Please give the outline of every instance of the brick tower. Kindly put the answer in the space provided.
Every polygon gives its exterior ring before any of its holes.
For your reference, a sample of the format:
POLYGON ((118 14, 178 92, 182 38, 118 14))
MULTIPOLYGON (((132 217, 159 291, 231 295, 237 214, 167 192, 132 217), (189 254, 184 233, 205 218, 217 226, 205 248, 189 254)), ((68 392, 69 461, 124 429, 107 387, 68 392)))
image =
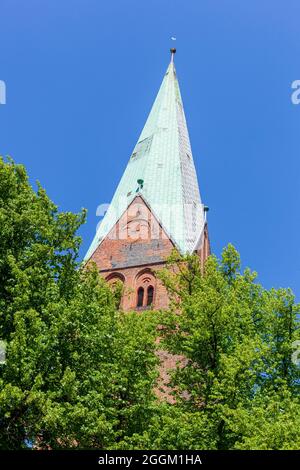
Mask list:
POLYGON ((201 201, 199 189, 182 101, 174 63, 175 49, 171 49, 171 60, 145 125, 130 157, 129 161, 115 193, 110 206, 100 224, 96 234, 85 257, 85 263, 95 262, 101 275, 111 284, 120 281, 124 284, 124 293, 120 307, 125 310, 140 310, 148 308, 160 309, 168 306, 167 292, 156 276, 156 272, 164 266, 166 260, 174 248, 181 253, 198 253, 202 262, 206 259, 210 251, 206 218, 206 208, 201 201))

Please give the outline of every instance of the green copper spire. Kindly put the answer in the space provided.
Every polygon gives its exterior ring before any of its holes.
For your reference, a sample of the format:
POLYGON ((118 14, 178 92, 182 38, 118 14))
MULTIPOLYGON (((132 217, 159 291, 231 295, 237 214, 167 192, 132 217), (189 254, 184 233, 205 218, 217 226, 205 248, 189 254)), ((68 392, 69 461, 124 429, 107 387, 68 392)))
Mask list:
POLYGON ((187 126, 178 82, 174 62, 174 55, 177 49, 171 49, 171 60, 156 98, 144 127, 131 155, 125 171, 117 188, 109 208, 100 224, 94 239, 86 255, 85 260, 89 259, 93 253, 121 216, 137 194, 141 195, 150 207, 170 238, 182 253, 192 252, 197 248, 203 231, 205 220, 192 154, 187 126))

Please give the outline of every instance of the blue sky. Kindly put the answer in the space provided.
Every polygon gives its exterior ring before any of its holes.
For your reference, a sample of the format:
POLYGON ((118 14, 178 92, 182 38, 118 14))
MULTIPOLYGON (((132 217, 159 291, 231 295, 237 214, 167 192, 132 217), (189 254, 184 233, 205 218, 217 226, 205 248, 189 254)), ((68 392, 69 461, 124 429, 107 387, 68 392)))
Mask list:
POLYGON ((159 87, 169 60, 170 36, 177 36, 176 66, 184 102, 202 198, 209 207, 209 229, 213 252, 219 256, 223 247, 231 241, 240 252, 244 264, 259 272, 259 281, 267 287, 291 287, 300 296, 299 204, 300 200, 300 105, 296 106, 291 103, 291 83, 300 77, 299 0, 257 0, 245 2, 238 0, 117 0, 0 0, 0 79, 5 81, 7 88, 7 105, 0 105, 0 154, 13 156, 16 161, 25 164, 33 183, 38 179, 61 210, 79 211, 83 206, 88 209, 88 222, 81 230, 83 241, 81 256, 85 253, 94 235, 97 223, 96 206, 110 200, 138 137, 159 87))

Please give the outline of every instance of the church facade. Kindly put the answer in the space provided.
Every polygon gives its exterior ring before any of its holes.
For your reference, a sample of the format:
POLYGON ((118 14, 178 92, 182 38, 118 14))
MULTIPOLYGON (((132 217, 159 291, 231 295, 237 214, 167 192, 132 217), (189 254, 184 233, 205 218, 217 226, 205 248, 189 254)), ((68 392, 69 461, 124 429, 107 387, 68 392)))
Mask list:
POLYGON ((85 264, 96 263, 99 273, 111 284, 122 282, 124 286, 122 299, 120 307, 125 310, 163 309, 168 307, 168 296, 166 290, 155 274, 165 266, 166 260, 174 249, 182 254, 197 253, 202 264, 210 253, 210 249, 206 216, 207 207, 202 204, 199 188, 181 96, 174 63, 175 49, 171 49, 171 60, 145 125, 130 157, 126 168, 109 207, 98 228, 95 236, 85 257, 85 264))

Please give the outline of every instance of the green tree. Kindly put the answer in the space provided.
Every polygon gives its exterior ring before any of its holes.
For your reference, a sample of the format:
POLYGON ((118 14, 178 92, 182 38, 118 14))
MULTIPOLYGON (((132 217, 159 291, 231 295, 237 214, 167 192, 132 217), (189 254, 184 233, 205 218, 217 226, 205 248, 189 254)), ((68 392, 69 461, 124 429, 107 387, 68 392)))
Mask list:
POLYGON ((84 214, 77 215, 59 212, 40 187, 36 194, 30 185, 24 167, 0 160, 0 324, 1 338, 7 341, 7 356, 5 365, 0 365, 0 448, 17 449, 25 447, 29 444, 43 448, 60 448, 85 447, 108 448, 132 433, 142 433, 151 414, 154 399, 153 390, 156 377, 155 334, 155 316, 142 316, 135 313, 124 314, 116 309, 120 293, 112 293, 94 267, 85 271, 79 268, 77 260, 80 240, 75 233, 84 218, 84 214))
MULTIPOLYGON (((267 291, 255 282, 256 274, 247 269, 241 274, 239 255, 230 244, 224 251, 220 262, 213 256, 208 258, 203 273, 197 256, 180 257, 175 252, 170 259, 168 269, 161 273, 161 278, 167 287, 172 301, 170 315, 161 317, 165 327, 165 347, 174 353, 184 355, 188 360, 186 367, 179 367, 173 375, 174 394, 177 398, 177 406, 185 413, 203 413, 212 425, 211 442, 216 442, 216 448, 228 449, 244 445, 258 445, 257 440, 248 438, 244 441, 243 426, 238 427, 236 423, 245 422, 245 428, 249 434, 250 421, 246 424, 248 418, 254 409, 252 432, 258 425, 258 405, 263 417, 270 408, 266 407, 270 398, 278 404, 284 398, 286 403, 290 400, 287 410, 297 407, 299 398, 299 369, 291 360, 293 349, 292 343, 299 338, 299 325, 297 317, 299 309, 290 290, 280 289, 267 291), (290 395, 286 398, 286 390, 290 395)), ((297 446, 291 441, 272 440, 278 442, 279 448, 297 446)), ((280 415, 282 423, 287 416, 286 425, 288 429, 289 418, 288 411, 280 415)), ((271 436, 273 429, 272 414, 269 414, 269 428, 271 436)))
POLYGON ((279 393, 275 391, 263 394, 257 394, 252 401, 250 406, 245 406, 239 405, 234 409, 228 409, 225 414, 228 425, 237 437, 234 448, 242 450, 298 450, 300 446, 299 430, 300 428, 300 407, 299 399, 291 395, 290 391, 286 387, 282 387, 279 393))
POLYGON ((73 284, 76 280, 75 270, 81 238, 77 236, 76 232, 85 219, 85 212, 78 214, 73 214, 69 212, 60 212, 47 196, 43 188, 39 185, 36 193, 29 183, 25 168, 21 165, 16 165, 13 161, 5 162, 0 156, 0 325, 0 337, 6 340, 13 329, 13 321, 15 312, 21 309, 33 308, 41 314, 48 299, 48 292, 52 287, 52 281, 55 280, 59 290, 60 297, 67 299, 72 295, 73 284))
POLYGON ((211 421, 207 413, 197 410, 188 411, 177 405, 173 405, 165 403, 158 403, 155 407, 145 430, 142 434, 135 433, 130 436, 125 436, 123 440, 115 444, 113 448, 130 450, 134 449, 163 450, 176 450, 199 449, 213 450, 216 449, 216 430, 214 429, 215 423, 211 421))
POLYGON ((99 275, 95 266, 85 269, 78 264, 79 237, 76 232, 85 219, 85 213, 76 214, 59 212, 40 186, 34 191, 22 166, 0 159, 0 339, 7 343, 6 364, 0 364, 0 449, 22 449, 30 444, 39 448, 163 449, 299 449, 298 429, 300 425, 299 396, 299 367, 292 362, 293 343, 300 339, 298 316, 300 310, 290 289, 266 290, 256 282, 256 274, 247 269, 241 273, 239 255, 231 244, 225 249, 220 262, 212 255, 202 268, 196 255, 180 256, 174 251, 166 268, 159 275, 167 288, 171 299, 170 310, 162 312, 124 313, 118 310, 123 286, 117 285, 112 291, 99 275), (186 358, 172 375, 172 389, 176 402, 172 405, 156 399, 154 392, 157 376, 156 338, 160 335, 159 347, 186 358))

